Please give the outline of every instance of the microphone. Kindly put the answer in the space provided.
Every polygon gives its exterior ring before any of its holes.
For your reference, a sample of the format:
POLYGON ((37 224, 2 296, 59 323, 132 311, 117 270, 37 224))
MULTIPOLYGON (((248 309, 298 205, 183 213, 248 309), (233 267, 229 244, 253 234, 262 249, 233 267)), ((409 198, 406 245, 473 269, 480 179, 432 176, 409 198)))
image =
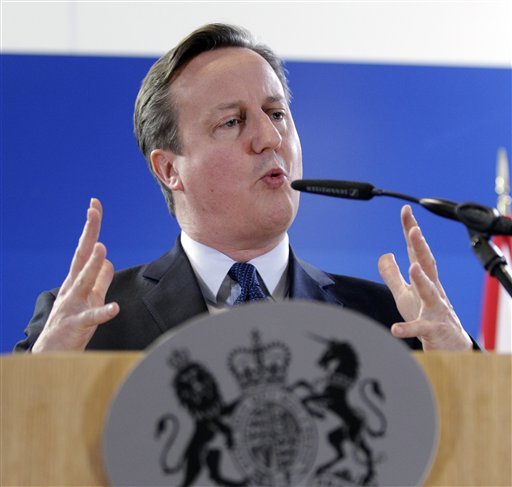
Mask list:
POLYGON ((292 188, 299 191, 342 198, 361 200, 369 200, 376 196, 388 196, 419 204, 429 211, 443 217, 464 223, 468 228, 480 232, 484 232, 490 235, 512 235, 512 219, 501 215, 496 209, 487 207, 476 203, 457 203, 446 199, 426 198, 419 199, 408 195, 375 188, 371 183, 339 180, 296 180, 291 183, 292 188))
POLYGON ((299 191, 336 197, 363 200, 368 200, 372 198, 376 195, 374 186, 368 183, 360 182, 336 180, 296 180, 291 183, 292 188, 299 191))
POLYGON ((336 197, 361 200, 367 200, 371 199, 375 196, 389 196, 416 203, 420 203, 419 199, 403 194, 384 190, 376 188, 372 184, 364 182, 347 181, 341 180, 296 180, 291 183, 292 188, 299 191, 336 197))

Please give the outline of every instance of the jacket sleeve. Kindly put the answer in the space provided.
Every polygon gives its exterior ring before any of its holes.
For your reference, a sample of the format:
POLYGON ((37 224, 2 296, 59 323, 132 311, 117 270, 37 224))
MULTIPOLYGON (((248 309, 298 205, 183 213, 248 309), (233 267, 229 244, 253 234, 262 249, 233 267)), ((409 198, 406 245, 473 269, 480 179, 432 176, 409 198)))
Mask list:
POLYGON ((13 352, 21 352, 30 351, 45 325, 54 303, 57 294, 57 290, 53 290, 41 293, 37 299, 33 316, 25 330, 26 338, 18 342, 15 346, 13 352))

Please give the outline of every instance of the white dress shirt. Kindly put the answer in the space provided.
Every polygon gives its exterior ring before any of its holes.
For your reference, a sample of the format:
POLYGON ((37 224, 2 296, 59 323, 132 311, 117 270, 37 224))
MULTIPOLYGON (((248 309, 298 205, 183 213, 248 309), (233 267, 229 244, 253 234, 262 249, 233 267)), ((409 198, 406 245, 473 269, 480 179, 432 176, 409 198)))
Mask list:
MULTIPOLYGON (((235 261, 226 255, 212 248, 202 244, 194 240, 182 231, 181 236, 181 244, 191 264, 210 312, 215 312, 233 304, 240 292, 240 285, 228 276, 228 272, 235 261)), ((273 249, 267 253, 249 261, 257 270, 260 283, 265 293, 269 295, 273 300, 283 300, 288 294, 288 284, 287 271, 289 259, 289 239, 286 233, 280 243, 273 249)))

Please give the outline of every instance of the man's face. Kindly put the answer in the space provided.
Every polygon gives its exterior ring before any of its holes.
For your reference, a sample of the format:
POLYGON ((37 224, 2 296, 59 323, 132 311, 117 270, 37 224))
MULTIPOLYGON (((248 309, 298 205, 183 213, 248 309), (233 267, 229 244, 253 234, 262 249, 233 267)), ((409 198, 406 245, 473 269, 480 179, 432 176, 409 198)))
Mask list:
POLYGON ((180 155, 172 154, 172 169, 168 169, 169 174, 168 185, 171 189, 176 203, 176 216, 182 228, 194 239, 219 249, 231 245, 240 249, 277 243, 291 224, 297 212, 299 199, 298 193, 290 188, 290 181, 302 177, 302 160, 300 142, 280 81, 269 64, 255 52, 241 48, 225 48, 200 54, 187 65, 172 84, 172 91, 178 114, 178 124, 182 150, 180 155))

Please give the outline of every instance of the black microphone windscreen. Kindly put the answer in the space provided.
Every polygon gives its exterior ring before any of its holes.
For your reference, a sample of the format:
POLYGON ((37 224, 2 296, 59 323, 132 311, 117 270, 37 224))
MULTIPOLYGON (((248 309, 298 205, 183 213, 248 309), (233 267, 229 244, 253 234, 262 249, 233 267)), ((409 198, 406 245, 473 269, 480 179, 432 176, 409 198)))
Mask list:
POLYGON ((343 198, 363 200, 368 200, 375 197, 374 186, 368 183, 337 180, 296 180, 291 183, 292 188, 299 191, 336 197, 343 198))

